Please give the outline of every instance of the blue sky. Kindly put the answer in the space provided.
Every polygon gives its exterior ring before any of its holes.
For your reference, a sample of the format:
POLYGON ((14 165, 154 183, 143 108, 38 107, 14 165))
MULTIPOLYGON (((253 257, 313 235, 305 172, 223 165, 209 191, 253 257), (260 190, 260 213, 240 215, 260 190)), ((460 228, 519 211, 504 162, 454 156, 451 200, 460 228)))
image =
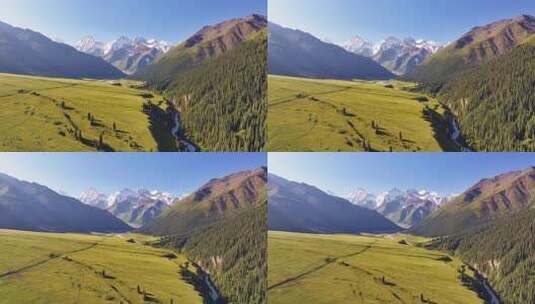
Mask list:
POLYGON ((513 17, 522 14, 535 14, 535 1, 531 0, 312 0, 269 0, 269 17, 270 21, 293 28, 297 28, 311 33, 321 39, 328 39, 337 43, 341 43, 356 35, 377 42, 391 35, 402 37, 412 36, 417 39, 433 40, 439 42, 449 42, 455 40, 475 26, 482 25, 501 19, 513 17))
POLYGON ((245 16, 254 13, 267 14, 267 4, 265 0, 115 0, 0 0, 0 20, 7 23, 41 32, 53 38, 59 38, 68 43, 72 43, 89 34, 94 35, 97 39, 105 41, 115 39, 123 35, 131 37, 140 36, 168 41, 174 43, 182 41, 204 26, 212 24, 232 18, 245 16))
POLYGON ((102 192, 108 193, 126 188, 137 190, 141 188, 164 191, 177 195, 192 192, 214 177, 222 177, 239 171, 253 169, 266 165, 267 157, 265 153, 118 153, 111 154, 94 153, 0 153, 0 172, 10 175, 23 180, 36 182, 49 187, 57 191, 64 191, 70 195, 76 196, 87 189, 93 187, 102 192))
POLYGON ((395 187, 402 190, 413 189, 435 191, 443 195, 459 194, 483 178, 491 177, 514 170, 524 169, 531 166, 535 166, 535 153, 383 153, 270 153, 268 162, 269 172, 294 181, 303 182, 316 186, 325 191, 332 191, 339 195, 344 195, 357 188, 363 188, 374 193, 390 190, 395 187))

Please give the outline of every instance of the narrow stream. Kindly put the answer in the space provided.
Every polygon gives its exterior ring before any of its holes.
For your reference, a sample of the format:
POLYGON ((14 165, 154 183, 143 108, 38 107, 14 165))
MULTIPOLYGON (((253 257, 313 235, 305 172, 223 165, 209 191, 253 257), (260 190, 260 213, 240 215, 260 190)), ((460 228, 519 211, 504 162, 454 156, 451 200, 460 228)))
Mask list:
POLYGON ((482 281, 484 287, 487 293, 490 297, 490 303, 488 304, 500 304, 499 298, 498 297, 494 291, 489 285, 487 280, 483 278, 482 281))
POLYGON ((204 281, 207 286, 209 289, 209 295, 214 304, 219 302, 220 296, 218 291, 215 287, 210 278, 208 275, 205 275, 204 277, 204 281))
POLYGON ((462 142, 462 136, 459 125, 455 117, 454 118, 453 114, 449 120, 450 125, 453 130, 450 134, 451 139, 460 147, 461 152, 474 152, 474 151, 465 146, 462 142))
POLYGON ((187 148, 187 152, 197 152, 197 148, 190 142, 186 140, 179 135, 181 128, 180 112, 176 111, 174 114, 174 123, 175 123, 173 128, 172 131, 173 136, 183 145, 187 148))

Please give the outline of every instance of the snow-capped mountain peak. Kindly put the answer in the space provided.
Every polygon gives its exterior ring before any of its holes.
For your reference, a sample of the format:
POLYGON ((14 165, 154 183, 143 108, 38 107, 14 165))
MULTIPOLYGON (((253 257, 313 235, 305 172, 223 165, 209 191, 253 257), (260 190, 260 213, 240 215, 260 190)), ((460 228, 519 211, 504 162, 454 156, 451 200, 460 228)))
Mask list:
POLYGON ((375 47, 373 43, 359 36, 356 36, 346 42, 343 47, 350 52, 369 57, 373 56, 374 52, 375 52, 374 47, 375 47))
POLYGON ((108 200, 108 196, 105 194, 100 192, 94 188, 89 188, 89 189, 85 191, 79 195, 78 200, 85 204, 102 209, 105 209, 109 207, 108 200))
POLYGON ((433 41, 430 41, 408 37, 401 39, 394 36, 390 36, 375 44, 356 35, 355 37, 342 46, 348 51, 371 58, 396 74, 404 74, 412 70, 430 56, 440 50, 443 46, 433 41))
POLYGON ((146 39, 143 37, 136 37, 132 39, 123 35, 117 39, 105 43, 97 41, 93 36, 87 36, 75 44, 75 48, 83 52, 100 57, 120 69, 127 74, 132 74, 151 63, 164 53, 168 52, 173 46, 173 45, 165 41, 161 41, 154 39, 146 39))
POLYGON ((103 43, 96 40, 93 36, 90 35, 83 38, 75 44, 75 48, 80 51, 86 53, 96 56, 102 56, 103 54, 103 49, 104 45, 103 43))

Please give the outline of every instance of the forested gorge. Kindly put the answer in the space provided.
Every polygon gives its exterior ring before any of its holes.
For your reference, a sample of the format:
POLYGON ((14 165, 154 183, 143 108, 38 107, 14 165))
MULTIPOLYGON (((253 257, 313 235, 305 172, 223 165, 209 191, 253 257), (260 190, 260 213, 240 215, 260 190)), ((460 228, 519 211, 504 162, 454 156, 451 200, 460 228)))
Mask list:
POLYGON ((502 219, 478 231, 456 236, 448 237, 438 241, 433 245, 439 249, 451 252, 459 256, 466 262, 474 267, 488 278, 492 286, 497 292, 503 304, 530 303, 535 303, 535 237, 535 209, 520 214, 502 219))
POLYGON ((535 151, 535 44, 531 42, 517 47, 509 53, 488 62, 478 67, 466 71, 445 84, 438 94, 439 100, 449 107, 457 116, 464 136, 468 144, 477 151, 535 151))
POLYGON ((169 96, 176 101, 181 113, 183 126, 187 136, 204 150, 215 151, 262 151, 266 143, 265 127, 267 108, 266 94, 267 86, 266 64, 267 52, 267 34, 265 30, 258 33, 256 37, 246 41, 232 51, 207 61, 197 68, 188 72, 183 73, 174 80, 167 89, 169 96))
POLYGON ((207 228, 198 230, 187 236, 173 236, 163 237, 160 245, 184 252, 191 260, 200 265, 204 270, 210 274, 221 294, 225 303, 266 303, 267 275, 267 201, 264 196, 261 204, 244 211, 238 215, 226 219, 207 228))

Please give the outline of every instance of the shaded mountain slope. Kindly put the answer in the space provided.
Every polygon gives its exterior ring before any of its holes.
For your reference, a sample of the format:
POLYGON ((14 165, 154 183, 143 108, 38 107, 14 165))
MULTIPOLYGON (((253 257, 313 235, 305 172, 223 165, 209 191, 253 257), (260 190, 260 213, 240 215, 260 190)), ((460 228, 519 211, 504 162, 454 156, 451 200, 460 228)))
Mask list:
POLYGON ((394 78, 394 75, 379 64, 369 58, 349 52, 341 47, 332 44, 326 43, 307 33, 297 30, 285 28, 276 24, 269 23, 269 34, 268 71, 270 74, 314 78, 321 78, 344 79, 348 80, 355 79, 387 79, 394 78))
POLYGON ((122 232, 130 230, 130 227, 106 211, 93 207, 88 206, 73 198, 63 196, 43 186, 33 183, 21 181, 0 173, 0 229, 13 229, 34 231, 55 232, 122 232))
POLYGON ((277 176, 270 174, 268 188, 269 203, 268 224, 270 230, 313 233, 360 233, 365 232, 374 233, 399 231, 400 228, 377 212, 363 207, 353 205, 347 200, 330 195, 312 186, 289 181, 277 176))
POLYGON ((0 22, 0 72, 9 73, 41 76, 58 77, 81 78, 111 79, 125 77, 123 73, 102 59, 78 51, 74 48, 65 44, 55 42, 41 34, 27 29, 23 29, 11 26, 5 23, 0 22))

